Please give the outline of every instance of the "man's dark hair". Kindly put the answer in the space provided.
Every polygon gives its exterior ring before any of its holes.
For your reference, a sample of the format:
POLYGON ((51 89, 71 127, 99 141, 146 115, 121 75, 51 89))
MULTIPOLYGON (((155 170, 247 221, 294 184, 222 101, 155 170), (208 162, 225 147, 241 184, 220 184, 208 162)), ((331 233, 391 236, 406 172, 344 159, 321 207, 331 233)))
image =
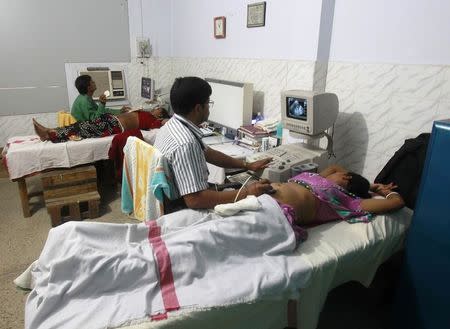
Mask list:
POLYGON ((180 77, 175 79, 170 92, 170 99, 172 108, 175 113, 181 115, 185 115, 190 113, 197 104, 205 104, 212 92, 211 87, 208 82, 203 79, 196 77, 180 77))
POLYGON ((371 197, 370 192, 369 194, 370 185, 369 181, 367 179, 360 175, 352 172, 347 173, 351 176, 351 178, 348 182, 347 189, 350 193, 352 193, 358 197, 366 199, 371 197))
POLYGON ((87 93, 89 84, 92 79, 91 76, 87 75, 81 75, 75 79, 75 86, 79 92, 80 94, 84 95, 87 93))

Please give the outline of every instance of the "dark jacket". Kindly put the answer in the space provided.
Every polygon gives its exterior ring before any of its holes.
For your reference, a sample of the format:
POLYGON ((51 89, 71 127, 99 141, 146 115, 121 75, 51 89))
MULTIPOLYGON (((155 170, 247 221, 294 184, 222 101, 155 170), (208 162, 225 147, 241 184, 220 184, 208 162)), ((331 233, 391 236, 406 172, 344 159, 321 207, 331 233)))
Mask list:
POLYGON ((397 190, 403 198, 407 207, 414 209, 425 159, 430 135, 430 133, 423 133, 415 138, 405 140, 405 142, 401 148, 397 151, 380 172, 375 179, 375 183, 388 184, 392 182, 399 186, 397 190))

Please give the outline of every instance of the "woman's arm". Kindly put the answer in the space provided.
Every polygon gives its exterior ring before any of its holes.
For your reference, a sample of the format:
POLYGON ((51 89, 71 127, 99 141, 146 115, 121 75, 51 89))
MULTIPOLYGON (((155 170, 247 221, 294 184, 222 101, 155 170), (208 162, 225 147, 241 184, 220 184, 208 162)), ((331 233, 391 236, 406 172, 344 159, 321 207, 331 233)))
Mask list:
POLYGON ((363 199, 361 202, 361 208, 362 210, 376 214, 384 213, 396 210, 402 208, 405 204, 403 199, 399 193, 393 192, 389 192, 384 199, 373 199, 375 198, 367 199, 363 199))
POLYGON ((347 170, 341 166, 337 165, 331 165, 319 173, 319 175, 326 178, 328 176, 333 174, 337 172, 348 172, 348 170, 347 170))

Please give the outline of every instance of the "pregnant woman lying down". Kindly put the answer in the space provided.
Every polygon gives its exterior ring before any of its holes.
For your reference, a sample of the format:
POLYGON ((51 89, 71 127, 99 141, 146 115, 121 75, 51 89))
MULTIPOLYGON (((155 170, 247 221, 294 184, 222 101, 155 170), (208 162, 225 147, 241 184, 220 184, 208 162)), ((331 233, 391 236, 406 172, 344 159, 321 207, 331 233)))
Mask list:
POLYGON ((351 223, 360 222, 369 222, 375 214, 390 212, 402 208, 405 200, 396 192, 392 190, 397 187, 392 183, 386 185, 380 184, 371 184, 363 177, 357 174, 349 172, 340 166, 332 165, 319 174, 306 172, 293 177, 286 183, 271 183, 272 189, 269 193, 280 205, 289 221, 300 238, 306 238, 306 232, 297 225, 306 226, 315 225, 338 220, 345 220, 351 223), (372 198, 377 195, 384 198, 372 198))
POLYGON ((152 129, 159 128, 166 123, 169 117, 164 109, 158 108, 150 112, 142 111, 136 111, 123 113, 115 115, 107 113, 102 115, 98 118, 90 121, 79 121, 69 126, 54 128, 48 128, 43 126, 33 119, 33 123, 35 131, 42 141, 49 140, 54 143, 59 143, 71 140, 80 140, 86 138, 93 138, 109 136, 133 129, 147 130, 152 129))

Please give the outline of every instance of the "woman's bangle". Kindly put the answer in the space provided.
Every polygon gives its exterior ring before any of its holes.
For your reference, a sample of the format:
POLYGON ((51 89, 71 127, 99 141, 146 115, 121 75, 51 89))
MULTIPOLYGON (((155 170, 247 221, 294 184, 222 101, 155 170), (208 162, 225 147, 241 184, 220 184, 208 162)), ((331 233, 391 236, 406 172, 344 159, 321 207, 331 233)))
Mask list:
POLYGON ((394 191, 393 191, 389 193, 385 196, 385 197, 387 200, 389 196, 392 195, 399 195, 399 193, 394 191))

